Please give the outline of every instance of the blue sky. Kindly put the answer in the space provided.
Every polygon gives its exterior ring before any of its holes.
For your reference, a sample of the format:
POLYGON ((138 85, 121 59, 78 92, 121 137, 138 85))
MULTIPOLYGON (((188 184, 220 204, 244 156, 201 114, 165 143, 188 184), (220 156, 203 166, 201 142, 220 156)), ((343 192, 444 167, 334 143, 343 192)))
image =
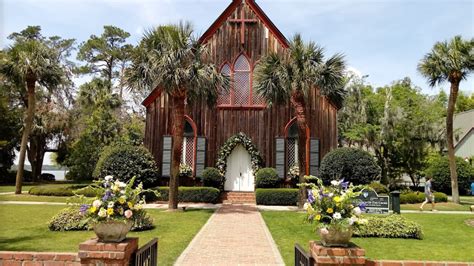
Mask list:
MULTIPOLYGON (((280 30, 288 38, 298 31, 305 39, 314 41, 326 48, 326 54, 341 52, 345 54, 349 66, 362 75, 369 75, 366 80, 374 86, 382 86, 407 76, 426 93, 431 94, 437 93, 440 88, 430 89, 423 78, 416 71, 417 63, 432 47, 435 42, 449 39, 459 34, 466 38, 474 38, 474 0, 257 0, 257 2, 280 30)), ((122 28, 131 33, 130 43, 137 44, 144 29, 161 24, 178 22, 180 20, 189 20, 194 24, 197 34, 203 33, 232 0, 62 0, 0 0, 0 46, 5 47, 8 43, 6 36, 13 32, 22 30, 28 25, 40 25, 45 35, 59 35, 65 38, 75 38, 79 43, 85 40, 92 34, 101 34, 103 25, 114 25, 122 28)), ((460 86, 462 90, 474 91, 474 77, 472 76, 460 86)), ((447 90, 450 84, 445 84, 442 88, 447 90)))

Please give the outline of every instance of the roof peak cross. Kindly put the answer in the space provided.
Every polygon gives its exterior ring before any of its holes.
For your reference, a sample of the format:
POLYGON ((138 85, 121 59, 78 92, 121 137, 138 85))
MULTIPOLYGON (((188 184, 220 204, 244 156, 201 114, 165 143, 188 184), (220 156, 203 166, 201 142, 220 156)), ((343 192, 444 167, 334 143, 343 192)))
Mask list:
POLYGON ((229 19, 229 22, 232 23, 236 23, 236 24, 240 23, 240 36, 241 44, 244 44, 245 30, 245 24, 248 23, 257 23, 258 21, 257 19, 245 18, 245 14, 243 6, 241 7, 240 18, 233 19, 229 19))

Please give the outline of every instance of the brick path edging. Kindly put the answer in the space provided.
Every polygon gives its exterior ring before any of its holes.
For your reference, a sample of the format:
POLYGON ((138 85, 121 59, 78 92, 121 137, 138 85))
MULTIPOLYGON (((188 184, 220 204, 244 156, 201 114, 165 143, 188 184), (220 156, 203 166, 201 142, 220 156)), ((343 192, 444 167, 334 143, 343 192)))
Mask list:
POLYGON ((81 265, 79 258, 77 253, 69 253, 47 252, 27 252, 21 251, 17 252, 13 251, 0 251, 0 265, 5 266, 41 266, 45 265, 70 266, 77 266, 81 265))

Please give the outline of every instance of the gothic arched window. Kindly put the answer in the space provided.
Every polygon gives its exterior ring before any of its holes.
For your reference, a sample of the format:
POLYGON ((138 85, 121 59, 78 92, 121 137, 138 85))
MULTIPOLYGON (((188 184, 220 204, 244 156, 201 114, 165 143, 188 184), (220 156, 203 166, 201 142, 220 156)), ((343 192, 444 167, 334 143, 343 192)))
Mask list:
POLYGON ((244 54, 240 54, 236 59, 232 67, 227 63, 222 66, 221 73, 227 74, 231 79, 231 86, 228 92, 222 90, 219 95, 217 103, 219 107, 264 107, 265 101, 252 90, 252 67, 250 62, 244 54))
POLYGON ((296 121, 293 121, 289 128, 287 130, 287 169, 289 169, 294 166, 298 166, 298 138, 299 134, 298 133, 298 129, 296 121))
POLYGON ((185 120, 183 139, 182 154, 181 163, 184 163, 188 165, 193 169, 193 173, 194 173, 195 165, 195 158, 196 148, 195 150, 196 142, 196 134, 195 129, 192 125, 193 121, 188 117, 186 115, 185 120))

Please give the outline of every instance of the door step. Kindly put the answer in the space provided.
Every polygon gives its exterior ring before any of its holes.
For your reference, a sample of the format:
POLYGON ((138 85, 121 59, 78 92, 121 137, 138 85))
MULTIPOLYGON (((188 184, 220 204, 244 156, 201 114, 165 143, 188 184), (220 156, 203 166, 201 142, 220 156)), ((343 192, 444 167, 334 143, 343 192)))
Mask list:
POLYGON ((221 196, 221 199, 223 203, 247 203, 256 204, 256 200, 255 193, 253 192, 223 192, 221 196))

